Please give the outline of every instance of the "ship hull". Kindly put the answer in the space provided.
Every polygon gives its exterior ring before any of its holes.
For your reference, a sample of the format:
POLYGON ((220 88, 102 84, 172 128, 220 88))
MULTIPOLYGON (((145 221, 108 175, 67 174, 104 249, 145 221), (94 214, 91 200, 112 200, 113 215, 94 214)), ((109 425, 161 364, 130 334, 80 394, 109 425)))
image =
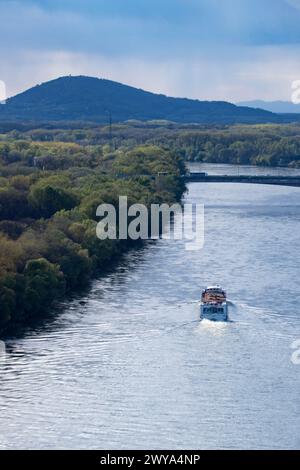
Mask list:
POLYGON ((227 303, 216 305, 201 303, 200 308, 200 317, 202 320, 205 319, 212 321, 219 322, 224 322, 228 321, 228 307, 227 303))

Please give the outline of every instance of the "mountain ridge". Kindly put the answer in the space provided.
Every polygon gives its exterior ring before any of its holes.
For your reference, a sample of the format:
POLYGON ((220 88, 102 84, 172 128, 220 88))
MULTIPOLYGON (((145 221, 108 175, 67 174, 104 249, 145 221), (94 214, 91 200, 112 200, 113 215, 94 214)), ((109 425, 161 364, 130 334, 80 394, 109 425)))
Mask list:
POLYGON ((134 119, 143 121, 159 119, 183 123, 221 124, 282 122, 285 118, 264 110, 237 105, 224 101, 203 101, 186 98, 171 97, 161 94, 157 94, 107 79, 82 76, 64 76, 35 86, 8 99, 6 104, 0 106, 0 120, 33 121, 87 121, 101 123, 106 123, 110 120, 117 122, 122 122, 134 119))
POLYGON ((274 101, 254 100, 250 101, 244 101, 237 103, 236 102, 237 106, 245 106, 254 108, 258 108, 278 114, 278 113, 289 114, 300 114, 300 104, 295 104, 290 101, 278 100, 274 101))

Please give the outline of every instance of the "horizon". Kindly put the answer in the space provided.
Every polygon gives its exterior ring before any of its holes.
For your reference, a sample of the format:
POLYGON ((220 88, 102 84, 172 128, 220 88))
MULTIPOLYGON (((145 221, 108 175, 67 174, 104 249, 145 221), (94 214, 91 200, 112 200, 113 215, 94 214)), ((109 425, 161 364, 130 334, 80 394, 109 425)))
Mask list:
POLYGON ((39 83, 46 82, 61 76, 78 75, 99 77, 169 96, 211 101, 228 101, 232 103, 255 100, 274 101, 291 101, 291 83, 300 78, 300 67, 298 59, 300 50, 300 0, 223 0, 222 4, 216 0, 167 0, 162 4, 156 0, 143 6, 136 0, 128 0, 125 5, 121 0, 113 0, 108 4, 103 0, 85 2, 81 0, 51 0, 0 0, 2 22, 0 34, 1 80, 5 82, 8 96, 13 96, 39 83), (12 21, 14 26, 12 35, 12 21))
MULTIPOLYGON (((7 96, 7 99, 11 99, 36 87, 44 85, 51 82, 66 78, 84 78, 110 81, 121 85, 130 87, 138 89, 144 91, 148 93, 159 94, 149 89, 139 88, 124 82, 109 79, 105 77, 101 77, 85 75, 74 75, 68 74, 70 75, 63 75, 55 77, 43 82, 34 84, 30 87, 19 91, 14 95, 7 96)), ((206 101, 205 99, 201 100, 194 98, 190 98, 187 96, 174 96, 163 94, 164 96, 172 98, 181 99, 189 99, 193 100, 206 101)), ((207 100, 208 101, 224 101, 222 100, 207 100)), ((238 105, 238 103, 232 102, 230 103, 238 105)))
MULTIPOLYGON (((30 87, 20 91, 13 95, 8 96, 7 99, 11 99, 36 87, 44 85, 51 82, 66 78, 84 78, 109 81, 125 86, 131 87, 147 92, 147 93, 158 94, 158 93, 148 89, 141 88, 135 87, 132 85, 118 81, 109 79, 105 77, 100 77, 85 75, 64 75, 55 77, 44 82, 34 84, 30 87)), ((237 106, 247 106, 248 102, 250 107, 256 103, 274 104, 284 104, 289 103, 295 106, 299 106, 299 103, 296 104, 291 101, 281 100, 271 100, 255 99, 251 100, 242 100, 238 102, 228 102, 237 106)), ((190 98, 187 96, 174 96, 162 94, 168 98, 185 99, 203 101, 213 102, 214 101, 227 102, 224 100, 200 100, 197 98, 190 98)))

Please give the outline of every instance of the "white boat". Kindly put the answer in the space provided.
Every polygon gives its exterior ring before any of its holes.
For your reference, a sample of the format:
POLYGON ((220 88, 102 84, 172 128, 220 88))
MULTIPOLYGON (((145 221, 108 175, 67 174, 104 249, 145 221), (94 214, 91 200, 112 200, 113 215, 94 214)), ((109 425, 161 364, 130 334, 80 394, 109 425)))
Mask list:
POLYGON ((226 293, 220 286, 211 286, 203 290, 202 295, 200 307, 200 319, 206 319, 212 321, 219 321, 223 322, 228 320, 228 307, 226 293))

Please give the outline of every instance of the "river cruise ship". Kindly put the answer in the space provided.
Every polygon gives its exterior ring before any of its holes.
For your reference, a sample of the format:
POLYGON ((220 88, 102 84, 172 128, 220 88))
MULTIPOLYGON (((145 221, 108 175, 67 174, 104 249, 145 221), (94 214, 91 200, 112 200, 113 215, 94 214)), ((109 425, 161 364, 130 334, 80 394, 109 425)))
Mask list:
POLYGON ((201 299, 200 310, 200 315, 201 319, 206 319, 212 321, 228 321, 228 306, 227 302, 226 293, 220 286, 211 286, 203 290, 201 299))

